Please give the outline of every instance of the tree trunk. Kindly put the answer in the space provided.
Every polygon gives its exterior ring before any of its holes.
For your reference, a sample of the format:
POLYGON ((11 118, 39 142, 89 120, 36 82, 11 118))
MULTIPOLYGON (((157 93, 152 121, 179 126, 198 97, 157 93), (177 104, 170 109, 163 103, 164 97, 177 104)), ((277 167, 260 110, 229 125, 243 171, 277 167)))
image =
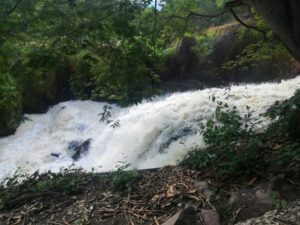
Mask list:
POLYGON ((251 6, 255 8, 260 15, 261 15, 277 34, 279 36, 296 60, 300 62, 300 0, 241 0, 246 4, 251 6))

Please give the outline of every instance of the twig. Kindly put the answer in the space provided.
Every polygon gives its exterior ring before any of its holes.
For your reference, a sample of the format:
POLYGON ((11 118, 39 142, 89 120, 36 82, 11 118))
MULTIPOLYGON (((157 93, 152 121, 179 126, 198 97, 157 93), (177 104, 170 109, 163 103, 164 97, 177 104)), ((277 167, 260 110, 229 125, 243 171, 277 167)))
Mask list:
POLYGON ((62 218, 62 220, 66 225, 70 225, 66 220, 65 218, 62 218))
POLYGON ((127 221, 127 224, 130 225, 129 221, 125 208, 123 208, 124 213, 127 221))
POLYGON ((158 221, 156 216, 154 216, 154 220, 156 225, 160 225, 158 221))

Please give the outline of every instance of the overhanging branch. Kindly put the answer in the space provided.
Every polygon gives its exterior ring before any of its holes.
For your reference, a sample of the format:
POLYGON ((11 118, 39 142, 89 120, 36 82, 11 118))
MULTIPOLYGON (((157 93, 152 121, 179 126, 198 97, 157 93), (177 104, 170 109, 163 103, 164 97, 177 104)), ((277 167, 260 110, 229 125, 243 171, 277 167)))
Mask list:
POLYGON ((23 0, 17 0, 16 4, 8 11, 6 15, 8 16, 14 11, 15 11, 22 1, 23 0))
POLYGON ((266 32, 262 30, 255 26, 250 25, 243 22, 237 15, 234 11, 232 7, 230 10, 230 11, 233 16, 240 24, 249 29, 253 29, 263 34, 265 39, 266 39, 266 32))

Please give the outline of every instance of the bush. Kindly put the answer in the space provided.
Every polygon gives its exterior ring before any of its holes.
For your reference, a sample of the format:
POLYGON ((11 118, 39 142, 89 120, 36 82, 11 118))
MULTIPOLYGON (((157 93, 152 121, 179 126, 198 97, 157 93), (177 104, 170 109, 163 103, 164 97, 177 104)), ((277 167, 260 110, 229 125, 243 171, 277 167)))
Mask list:
POLYGON ((293 140, 295 140, 300 139, 300 89, 298 89, 295 93, 295 95, 288 99, 280 103, 279 101, 275 102, 275 104, 269 108, 265 114, 265 116, 269 118, 274 122, 270 127, 268 130, 272 134, 284 136, 293 140))
MULTIPOLYGON (((238 30, 236 44, 239 50, 231 60, 224 62, 218 70, 219 74, 226 73, 233 73, 240 77, 240 81, 244 77, 251 76, 255 76, 257 80, 262 80, 273 79, 280 76, 286 75, 291 67, 292 63, 295 61, 289 52, 286 48, 283 43, 276 39, 275 34, 270 30, 266 33, 268 40, 262 40, 262 33, 252 30, 248 30, 243 27, 238 30)), ((268 28, 262 28, 265 30, 268 28)))
MULTIPOLYGON (((263 161, 262 152, 260 146, 260 140, 255 135, 249 123, 243 123, 243 119, 239 114, 235 107, 230 108, 227 104, 223 104, 222 102, 218 102, 218 105, 216 109, 214 118, 207 121, 206 124, 201 123, 200 126, 205 144, 209 145, 209 148, 203 149, 195 148, 190 151, 179 164, 181 166, 190 168, 195 170, 206 169, 210 169, 219 179, 230 179, 234 177, 253 174, 258 174, 263 167, 263 161)), ((251 112, 249 111, 244 117, 251 118, 251 112)), ((248 110, 251 108, 247 107, 248 110)))
POLYGON ((105 182, 107 182, 110 184, 110 188, 113 193, 122 191, 131 192, 133 183, 137 181, 138 177, 139 177, 137 171, 133 170, 134 171, 125 171, 130 165, 131 164, 126 164, 126 165, 118 167, 116 171, 111 172, 109 175, 105 177, 105 182))
POLYGON ((267 131, 268 135, 270 135, 276 138, 280 137, 286 139, 281 150, 274 153, 279 159, 279 163, 285 166, 293 166, 298 172, 300 168, 300 121, 300 89, 298 89, 292 97, 281 102, 277 101, 274 105, 269 108, 265 114, 266 117, 270 118, 273 122, 270 126, 267 131))

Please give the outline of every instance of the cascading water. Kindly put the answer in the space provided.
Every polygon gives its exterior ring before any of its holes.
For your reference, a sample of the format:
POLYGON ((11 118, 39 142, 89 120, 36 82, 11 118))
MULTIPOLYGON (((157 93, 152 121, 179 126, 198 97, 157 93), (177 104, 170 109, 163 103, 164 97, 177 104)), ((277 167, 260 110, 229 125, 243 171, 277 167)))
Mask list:
POLYGON ((90 101, 71 101, 61 103, 53 107, 45 114, 26 115, 29 119, 19 126, 15 134, 4 138, 0 138, 0 179, 10 175, 19 167, 26 173, 31 173, 37 170, 43 171, 48 170, 57 171, 62 167, 67 167, 73 164, 88 170, 93 168, 97 171, 109 171, 124 162, 129 163, 135 168, 146 168, 157 167, 170 164, 176 164, 176 160, 181 158, 191 147, 204 145, 198 127, 199 122, 204 121, 212 116, 217 104, 208 99, 213 95, 220 101, 235 105, 241 113, 246 113, 246 106, 250 106, 253 112, 253 117, 256 118, 277 100, 283 100, 292 96, 296 89, 300 88, 300 77, 279 83, 269 83, 257 85, 238 85, 227 88, 216 88, 180 93, 176 93, 158 97, 151 101, 147 101, 127 108, 120 108, 111 104, 114 113, 113 118, 119 121, 120 126, 114 128, 104 123, 100 123, 98 115, 106 103, 102 103, 90 101), (83 146, 89 147, 89 151, 79 157, 74 158, 74 149, 79 149, 83 146))

